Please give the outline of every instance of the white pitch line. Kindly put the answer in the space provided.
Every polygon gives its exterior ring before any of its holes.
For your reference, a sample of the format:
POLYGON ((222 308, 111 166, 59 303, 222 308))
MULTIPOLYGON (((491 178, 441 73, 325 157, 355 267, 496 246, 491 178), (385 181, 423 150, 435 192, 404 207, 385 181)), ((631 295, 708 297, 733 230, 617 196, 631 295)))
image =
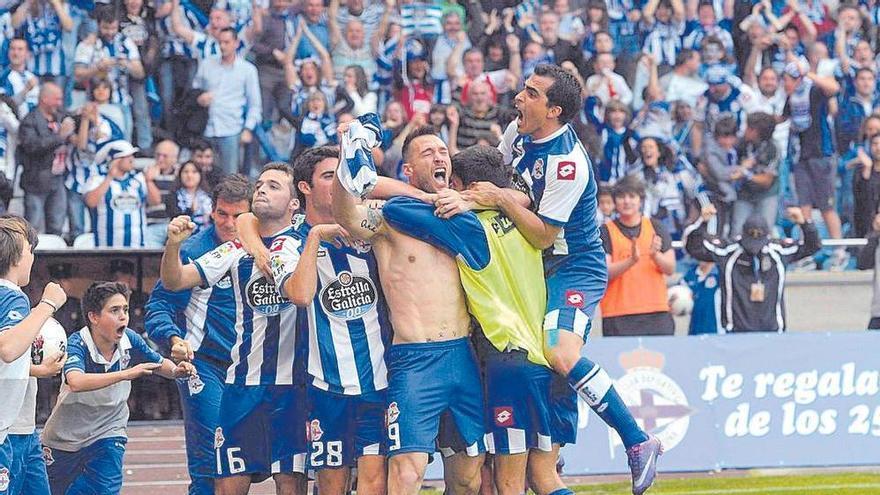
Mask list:
MULTIPOLYGON (((745 488, 724 488, 722 493, 729 494, 767 493, 772 492, 807 492, 825 490, 843 490, 873 488, 880 488, 880 483, 862 483, 860 484, 836 485, 823 485, 805 486, 783 487, 745 488)), ((684 491, 667 493, 666 495, 715 495, 720 492, 717 490, 710 490, 684 491)))

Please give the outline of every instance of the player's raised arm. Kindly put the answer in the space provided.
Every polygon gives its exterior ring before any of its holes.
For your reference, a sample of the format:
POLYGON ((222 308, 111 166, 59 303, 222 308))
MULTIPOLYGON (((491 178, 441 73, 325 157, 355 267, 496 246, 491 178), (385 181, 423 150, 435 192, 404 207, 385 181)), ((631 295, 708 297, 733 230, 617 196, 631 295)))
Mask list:
POLYGON ((163 285, 170 290, 175 291, 194 288, 202 284, 202 276, 194 264, 183 265, 180 255, 180 248, 183 241, 190 237, 196 227, 188 216, 178 216, 169 223, 167 241, 160 268, 160 275, 163 285))
POLYGON ((338 178, 338 173, 334 181, 334 188, 332 196, 332 208, 334 219, 354 237, 365 240, 371 240, 377 236, 385 234, 386 226, 380 210, 369 208, 364 205, 344 188, 338 178))
POLYGON ((546 222, 523 205, 522 196, 518 191, 499 188, 491 183, 481 182, 473 185, 462 195, 467 199, 488 207, 500 209, 511 219, 522 234, 535 248, 544 249, 551 247, 559 234, 562 227, 546 222))

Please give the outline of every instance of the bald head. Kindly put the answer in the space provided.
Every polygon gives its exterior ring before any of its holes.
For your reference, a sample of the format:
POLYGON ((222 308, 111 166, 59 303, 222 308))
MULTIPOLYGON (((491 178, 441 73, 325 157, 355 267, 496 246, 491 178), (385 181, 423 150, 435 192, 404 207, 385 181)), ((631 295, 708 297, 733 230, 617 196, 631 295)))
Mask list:
POLYGON ((154 153, 156 164, 163 173, 168 173, 173 170, 177 163, 179 151, 179 146, 174 142, 170 140, 163 140, 156 145, 154 153))
POLYGON ((39 96, 39 106, 44 113, 54 113, 60 108, 63 102, 62 99, 62 89, 56 84, 51 82, 47 82, 42 85, 39 96))

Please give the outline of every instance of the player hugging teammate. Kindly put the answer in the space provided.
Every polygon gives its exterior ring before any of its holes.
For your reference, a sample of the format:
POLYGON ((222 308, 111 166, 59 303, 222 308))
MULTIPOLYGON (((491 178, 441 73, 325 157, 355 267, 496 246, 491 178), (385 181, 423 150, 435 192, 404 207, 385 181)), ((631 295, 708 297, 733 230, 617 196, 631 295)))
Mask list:
MULTIPOLYGON (((216 427, 187 421, 187 429, 212 432, 215 493, 244 495, 253 481, 274 475, 280 493, 306 493, 305 472, 315 471, 320 494, 343 494, 354 487, 350 469, 357 467, 357 493, 418 494, 428 461, 441 447, 448 493, 476 493, 490 483, 502 494, 521 494, 526 484, 539 494, 569 495, 555 468, 560 446, 576 440, 578 395, 618 432, 627 450, 635 495, 643 493, 653 484, 661 443, 638 427, 603 368, 580 355, 596 305, 604 294, 607 274, 596 218, 596 185, 586 153, 568 123, 581 107, 578 81, 557 66, 541 65, 515 99, 519 117, 507 130, 499 150, 474 146, 451 158, 446 144, 427 128, 412 132, 403 145, 403 170, 410 184, 377 177, 369 156, 376 119, 368 115, 340 128, 342 149, 327 147, 306 150, 292 166, 273 162, 263 169, 252 198, 252 214, 239 215, 235 236, 195 255, 181 256, 194 226, 187 216, 172 220, 161 273, 165 290, 189 290, 208 301, 199 311, 184 310, 187 327, 203 327, 194 333, 172 332, 168 343, 178 359, 195 360, 200 374, 196 345, 216 331, 203 323, 216 311, 205 291, 230 290, 228 331, 232 343, 218 403, 199 406, 213 409, 216 427), (494 453, 492 476, 482 475, 485 452, 494 453), (362 200, 367 191, 386 204, 362 200)), ((211 493, 209 484, 191 487, 191 493, 211 493)), ((190 394, 202 388, 191 383, 190 394)))

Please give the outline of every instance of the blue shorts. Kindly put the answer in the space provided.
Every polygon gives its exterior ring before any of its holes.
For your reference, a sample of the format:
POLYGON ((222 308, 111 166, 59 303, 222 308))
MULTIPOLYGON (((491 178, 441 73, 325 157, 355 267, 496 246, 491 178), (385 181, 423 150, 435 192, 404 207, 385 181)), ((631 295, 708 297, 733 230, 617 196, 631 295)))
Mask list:
POLYGON ((214 435, 217 428, 227 366, 197 353, 194 362, 198 375, 184 380, 176 380, 183 411, 187 458, 187 465, 190 478, 189 495, 214 495, 213 480, 216 476, 216 465, 214 447, 214 435))
POLYGON ((344 467, 356 467, 358 458, 365 455, 384 455, 384 427, 386 400, 386 390, 360 395, 343 395, 325 391, 309 385, 308 394, 310 407, 308 429, 309 451, 308 468, 315 470, 344 467))
POLYGON ((8 436, 0 445, 0 495, 6 495, 11 493, 10 489, 11 481, 11 472, 13 465, 13 452, 11 443, 8 436))
POLYGON ((605 293, 607 282, 607 271, 604 253, 589 254, 545 257, 544 262, 547 290, 547 307, 543 325, 544 331, 562 330, 572 332, 587 340, 596 308, 605 293))
POLYGON ((269 385, 247 386, 227 384, 224 388, 220 411, 219 425, 214 434, 214 444, 217 473, 219 477, 251 475, 258 479, 277 473, 304 473, 306 445, 305 441, 306 407, 304 389, 290 385, 269 385))
POLYGON ((50 487, 53 494, 77 495, 90 495, 94 494, 111 495, 120 493, 123 479, 123 460, 127 439, 123 437, 110 437, 101 439, 75 452, 71 452, 45 447, 43 454, 46 464, 50 487))
POLYGON ((578 427, 578 417, 579 413, 578 404, 579 399, 577 393, 569 384, 566 377, 553 372, 550 382, 550 406, 551 433, 552 441, 561 445, 576 443, 578 427))
POLYGON ((424 452, 430 454, 435 453, 441 417, 447 413, 466 446, 465 450, 470 457, 485 452, 484 437, 484 403, 479 369, 469 339, 462 338, 443 342, 400 344, 391 346, 386 355, 389 382, 386 415, 388 456, 412 452, 424 452))
POLYGON ((6 442, 12 445, 13 459, 10 476, 9 495, 50 495, 49 482, 43 455, 43 450, 38 432, 30 434, 9 435, 6 442))
POLYGON ((552 434, 551 423, 551 402, 550 391, 551 379, 554 374, 549 368, 530 362, 525 351, 517 351, 501 352, 491 346, 485 352, 484 356, 487 397, 486 422, 489 433, 487 437, 487 447, 489 452, 495 454, 519 454, 535 448, 550 452, 555 439, 552 434))

